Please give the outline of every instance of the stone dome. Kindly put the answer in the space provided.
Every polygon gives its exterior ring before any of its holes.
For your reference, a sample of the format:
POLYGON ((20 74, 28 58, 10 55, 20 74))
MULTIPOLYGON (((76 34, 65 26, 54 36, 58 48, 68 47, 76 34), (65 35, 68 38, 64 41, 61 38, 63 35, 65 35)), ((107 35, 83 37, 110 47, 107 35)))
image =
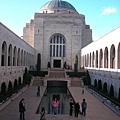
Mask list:
POLYGON ((51 1, 50 1, 43 5, 40 10, 46 10, 53 9, 62 8, 69 9, 75 11, 77 10, 69 3, 65 1, 59 0, 53 0, 51 1))

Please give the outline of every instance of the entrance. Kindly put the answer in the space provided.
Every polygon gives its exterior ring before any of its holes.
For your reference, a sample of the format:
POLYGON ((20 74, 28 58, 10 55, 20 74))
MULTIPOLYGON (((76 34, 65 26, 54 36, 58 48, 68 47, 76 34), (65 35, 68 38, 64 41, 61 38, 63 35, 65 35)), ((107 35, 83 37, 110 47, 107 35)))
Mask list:
POLYGON ((61 68, 61 60, 54 60, 54 62, 53 67, 56 68, 61 68))

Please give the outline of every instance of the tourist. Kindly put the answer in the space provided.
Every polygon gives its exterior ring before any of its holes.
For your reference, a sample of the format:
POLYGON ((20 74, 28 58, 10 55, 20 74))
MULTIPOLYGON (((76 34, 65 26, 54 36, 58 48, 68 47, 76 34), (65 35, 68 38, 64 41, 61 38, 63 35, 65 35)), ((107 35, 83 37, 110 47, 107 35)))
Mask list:
POLYGON ((41 113, 40 120, 46 120, 46 111, 44 107, 42 107, 41 111, 40 115, 41 113))
POLYGON ((73 104, 74 106, 73 101, 72 98, 69 104, 70 106, 70 116, 72 116, 73 112, 73 104))
POLYGON ((87 103, 86 102, 84 98, 83 101, 81 105, 82 109, 82 115, 86 116, 87 103))
POLYGON ((53 111, 53 113, 56 117, 57 113, 58 102, 56 98, 52 101, 53 111))
POLYGON ((83 95, 84 93, 84 88, 83 86, 82 93, 83 95))
POLYGON ((75 117, 78 117, 78 114, 80 110, 80 106, 78 101, 75 105, 75 117))
POLYGON ((40 96, 40 83, 37 87, 37 96, 40 96))
POLYGON ((20 103, 19 101, 19 108, 20 116, 20 120, 25 120, 25 116, 24 112, 26 111, 24 99, 21 99, 20 103))

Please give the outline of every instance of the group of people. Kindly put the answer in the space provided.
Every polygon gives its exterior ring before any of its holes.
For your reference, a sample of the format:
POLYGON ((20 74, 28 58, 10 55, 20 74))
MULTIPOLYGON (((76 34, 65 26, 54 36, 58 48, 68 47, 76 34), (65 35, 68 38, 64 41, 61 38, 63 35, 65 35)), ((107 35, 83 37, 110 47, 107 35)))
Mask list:
POLYGON ((74 104, 73 100, 71 98, 70 104, 69 102, 70 108, 70 116, 73 116, 73 107, 75 110, 75 117, 78 117, 79 113, 82 115, 86 116, 87 103, 86 102, 84 98, 81 104, 82 110, 82 111, 81 113, 79 102, 78 102, 74 104))
MULTIPOLYGON (((78 102, 74 104, 73 100, 71 98, 70 104, 69 102, 70 108, 70 116, 73 116, 73 110, 75 110, 75 117, 78 117, 79 113, 80 113, 80 114, 85 116, 86 114, 87 104, 84 98, 81 104, 82 110, 81 112, 80 107, 79 102, 78 102)), ((19 108, 20 116, 20 120, 25 120, 25 116, 24 112, 26 111, 25 105, 24 98, 22 98, 19 103, 19 108)), ((57 108, 59 103, 58 102, 56 98, 52 101, 53 113, 56 117, 57 113, 57 108)), ((40 120, 46 120, 46 111, 44 107, 42 107, 41 110, 41 115, 40 120)))

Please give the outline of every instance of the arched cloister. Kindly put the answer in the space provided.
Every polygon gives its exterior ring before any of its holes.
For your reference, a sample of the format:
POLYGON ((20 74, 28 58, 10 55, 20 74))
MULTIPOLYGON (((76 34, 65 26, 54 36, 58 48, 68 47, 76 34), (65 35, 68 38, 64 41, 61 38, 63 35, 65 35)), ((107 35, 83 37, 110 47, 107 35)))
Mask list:
POLYGON ((1 60, 1 66, 6 66, 6 64, 7 60, 6 62, 7 56, 7 45, 5 41, 4 41, 2 45, 1 60))
POLYGON ((102 68, 103 66, 103 53, 102 49, 100 49, 99 58, 99 68, 102 68))
POLYGON ((87 62, 86 58, 86 54, 85 57, 85 67, 87 67, 86 62, 87 62))
POLYGON ((87 54, 87 67, 90 67, 88 66, 89 64, 89 54, 87 54))
POLYGON ((15 45, 13 52, 13 66, 16 66, 17 60, 17 49, 15 45))
POLYGON ((94 51, 92 54, 92 67, 94 67, 94 51))
POLYGON ((115 46, 112 44, 110 51, 110 68, 115 68, 115 46))
POLYGON ((118 65, 117 68, 120 69, 120 44, 119 42, 118 49, 118 62, 117 60, 118 65))
POLYGON ((18 48, 18 52, 17 61, 17 66, 18 66, 22 65, 20 63, 20 48, 18 48))
POLYGON ((90 68, 91 66, 91 52, 90 54, 90 68))
POLYGON ((104 51, 104 68, 108 68, 108 48, 106 47, 104 51))
POLYGON ((21 50, 21 67, 23 64, 23 50, 21 50))
POLYGON ((96 50, 96 57, 95 62, 96 60, 95 65, 97 69, 98 67, 98 50, 96 50))

